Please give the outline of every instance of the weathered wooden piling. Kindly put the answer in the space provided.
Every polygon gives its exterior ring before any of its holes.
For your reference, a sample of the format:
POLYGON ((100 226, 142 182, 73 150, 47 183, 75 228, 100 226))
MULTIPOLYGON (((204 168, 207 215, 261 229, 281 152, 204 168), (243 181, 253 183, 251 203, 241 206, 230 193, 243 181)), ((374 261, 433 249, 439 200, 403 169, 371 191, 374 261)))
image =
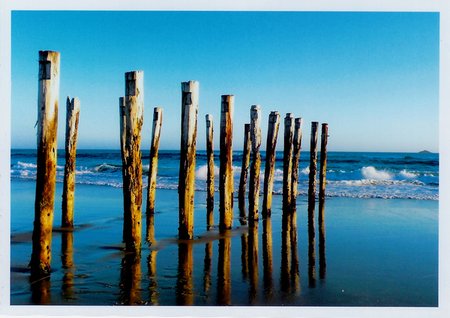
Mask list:
POLYGON ((261 121, 261 109, 259 105, 251 105, 250 116, 251 120, 250 129, 250 133, 252 148, 251 163, 250 167, 249 202, 249 212, 248 219, 250 223, 258 220, 259 197, 260 187, 260 172, 261 158, 260 154, 261 138, 260 119, 261 121))
POLYGON ((250 135, 250 124, 244 124, 244 144, 242 158, 242 165, 240 177, 238 197, 241 224, 244 225, 246 224, 246 207, 245 203, 246 187, 248 175, 248 171, 250 162, 251 144, 250 135))
POLYGON ((195 177, 196 150, 197 128, 198 103, 199 91, 199 83, 196 81, 182 82, 182 105, 181 128, 180 162, 178 191, 179 197, 179 239, 193 239, 194 209, 195 177))
POLYGON ((162 126, 163 110, 159 106, 154 108, 153 118, 152 137, 149 156, 148 188, 147 191, 146 214, 146 239, 148 243, 153 243, 154 239, 154 222, 155 204, 156 184, 158 164, 158 153, 160 141, 160 135, 162 126))
POLYGON ((327 150, 328 128, 328 124, 324 123, 322 124, 321 139, 320 164, 319 181, 319 200, 324 200, 325 198, 326 177, 327 157, 327 150))
POLYGON ((73 220, 74 216, 74 201, 75 179, 76 149, 78 130, 80 103, 77 97, 71 100, 68 96, 66 103, 66 124, 65 147, 65 163, 62 202, 62 220, 61 227, 73 228, 74 222, 73 220))
POLYGON ((162 125, 163 113, 163 109, 160 107, 154 107, 153 118, 152 137, 149 155, 149 163, 148 182, 148 186, 146 208, 146 215, 154 214, 155 210, 155 202, 156 182, 158 166, 158 155, 160 140, 160 136, 162 125))
POLYGON ((292 190, 291 205, 294 210, 296 207, 296 201, 298 193, 299 169, 299 164, 301 147, 302 131, 302 118, 295 118, 294 138, 293 141, 293 149, 292 172, 292 190))
POLYGON ((233 197, 234 185, 232 163, 232 143, 234 100, 234 95, 222 95, 221 100, 221 114, 220 137, 220 170, 219 174, 220 206, 220 221, 219 226, 220 230, 231 229, 233 216, 233 197))
POLYGON ((207 229, 210 229, 214 224, 214 217, 213 213, 214 207, 214 162, 213 139, 213 135, 214 131, 213 124, 213 117, 210 113, 205 116, 206 122, 206 143, 207 167, 207 197, 206 201, 207 205, 207 229))
POLYGON ((274 111, 270 113, 268 123, 268 129, 266 147, 265 173, 264 178, 264 188, 263 209, 262 214, 264 218, 271 216, 272 196, 273 189, 274 175, 274 171, 276 155, 276 146, 279 128, 280 120, 280 116, 278 112, 274 111))
POLYGON ((283 211, 290 211, 291 206, 292 194, 292 160, 293 148, 294 126, 294 117, 292 113, 287 113, 285 117, 284 122, 285 127, 284 130, 284 142, 283 165, 283 211))
POLYGON ((317 136, 318 138, 317 132, 318 122, 312 122, 311 125, 310 153, 310 166, 309 177, 308 200, 308 211, 309 209, 308 218, 308 224, 314 228, 314 214, 315 206, 316 184, 317 162, 317 136))
POLYGON ((39 75, 38 98, 37 141, 37 170, 36 185, 34 226, 32 240, 32 252, 30 264, 32 276, 44 276, 50 274, 51 256, 52 228, 54 213, 54 198, 56 177, 57 145, 58 108, 59 98, 59 85, 60 53, 51 51, 39 51, 39 75))
POLYGON ((128 252, 140 253, 142 228, 141 224, 142 214, 142 165, 140 145, 141 139, 141 131, 143 123, 144 93, 144 88, 143 83, 144 75, 142 71, 134 71, 125 73, 125 97, 120 99, 121 139, 122 169, 123 181, 124 215, 124 234, 125 247, 128 252))

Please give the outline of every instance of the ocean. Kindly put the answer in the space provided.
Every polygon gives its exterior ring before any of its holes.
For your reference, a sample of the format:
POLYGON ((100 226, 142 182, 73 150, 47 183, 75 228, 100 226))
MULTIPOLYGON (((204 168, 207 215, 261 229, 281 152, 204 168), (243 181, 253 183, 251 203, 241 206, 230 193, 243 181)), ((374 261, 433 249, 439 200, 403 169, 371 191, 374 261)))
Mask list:
MULTIPOLYGON (((328 152, 326 196, 332 197, 433 200, 439 200, 439 155, 432 153, 390 153, 368 152, 328 152)), ((120 150, 78 150, 77 155, 76 184, 82 184, 115 187, 122 187, 121 160, 120 150)), ((179 156, 179 151, 161 150, 159 154, 157 188, 174 190, 178 188, 179 156)), ((16 150, 11 152, 11 180, 35 180, 36 174, 36 150, 16 150)), ((196 191, 206 191, 206 178, 207 174, 206 151, 198 151, 196 166, 196 191)), ((309 152, 301 152, 300 165, 299 196, 307 195, 309 167, 309 152)), ((283 152, 277 151, 276 156, 274 187, 274 194, 282 195, 283 174, 282 168, 283 152)), ((233 161, 235 189, 237 189, 241 170, 242 152, 237 150, 233 154, 233 161)), ((63 182, 64 166, 64 151, 58 151, 57 182, 63 182)), ((143 151, 144 186, 147 186, 148 161, 149 157, 148 151, 143 151)), ((217 150, 215 156, 215 189, 218 190, 219 158, 217 150)), ((265 152, 262 152, 261 183, 263 180, 264 172, 265 152)))

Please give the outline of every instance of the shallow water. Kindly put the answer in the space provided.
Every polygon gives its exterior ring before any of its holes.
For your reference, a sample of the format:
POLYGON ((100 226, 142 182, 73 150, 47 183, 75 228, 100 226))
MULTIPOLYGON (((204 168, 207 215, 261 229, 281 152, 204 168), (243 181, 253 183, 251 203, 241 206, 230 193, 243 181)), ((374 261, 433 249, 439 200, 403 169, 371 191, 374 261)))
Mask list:
MULTIPOLYGON (((281 196, 274 196, 272 218, 260 221, 255 228, 240 224, 236 208, 233 230, 221 235, 216 228, 206 232, 206 201, 204 192, 196 191, 195 240, 191 242, 179 242, 176 237, 178 225, 177 192, 173 190, 157 189, 155 224, 155 245, 143 245, 141 257, 126 254, 121 250, 122 226, 122 189, 118 188, 88 185, 76 185, 75 220, 77 227, 74 232, 54 231, 52 247, 53 254, 51 278, 31 283, 27 267, 31 253, 31 234, 34 212, 34 182, 14 180, 11 184, 11 304, 111 305, 124 304, 169 305, 215 305, 219 304, 242 305, 395 306, 438 306, 438 202, 433 200, 328 198, 325 205, 325 241, 321 243, 316 209, 316 230, 314 245, 309 244, 307 217, 307 204, 304 196, 298 197, 296 213, 286 218, 281 210, 281 196)), ((60 225, 61 184, 57 185, 54 226, 60 225)), ((218 221, 218 197, 216 197, 215 221, 218 221)))

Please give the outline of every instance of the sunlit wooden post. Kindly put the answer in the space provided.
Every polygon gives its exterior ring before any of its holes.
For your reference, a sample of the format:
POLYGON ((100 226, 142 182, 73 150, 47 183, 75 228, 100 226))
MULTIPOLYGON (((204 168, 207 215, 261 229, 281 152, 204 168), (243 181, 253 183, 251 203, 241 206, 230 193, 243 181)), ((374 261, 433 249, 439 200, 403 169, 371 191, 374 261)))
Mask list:
POLYGON ((326 178, 327 156, 328 124, 324 123, 322 124, 321 141, 320 164, 319 183, 319 215, 318 217, 319 227, 319 277, 324 280, 326 273, 326 266, 325 243, 325 196, 326 178))
POLYGON ((219 174, 220 206, 220 221, 219 226, 220 230, 231 229, 233 216, 233 197, 234 185, 232 163, 232 144, 234 101, 234 95, 222 95, 221 106, 220 144, 220 170, 219 174))
POLYGON ((315 287, 316 281, 316 272, 315 261, 316 257, 315 246, 315 225, 314 221, 315 207, 316 180, 317 164, 317 132, 318 122, 312 122, 311 125, 310 156, 310 170, 309 177, 308 200, 308 265, 309 287, 315 287))
POLYGON ((283 211, 287 211, 291 209, 292 189, 292 160, 293 146, 294 124, 294 117, 292 113, 287 113, 284 122, 285 127, 284 130, 284 143, 283 166, 283 211))
POLYGON ((274 178, 274 172, 276 156, 276 147, 279 128, 280 120, 280 116, 278 112, 272 111, 269 116, 266 149, 265 171, 264 180, 264 188, 263 209, 262 214, 264 219, 265 218, 271 215, 272 199, 273 186, 274 178))
POLYGON ((207 201, 206 199, 207 207, 207 229, 210 229, 214 224, 214 217, 213 213, 214 207, 214 163, 213 140, 213 131, 214 133, 213 124, 213 117, 210 113, 205 116, 206 122, 206 145, 207 167, 207 201))
POLYGON ((244 124, 244 144, 242 158, 242 165, 240 177, 238 197, 239 206, 241 222, 244 226, 246 223, 245 219, 246 217, 245 197, 246 191, 246 186, 247 182, 248 172, 250 161, 251 146, 250 135, 250 124, 244 124))
POLYGON ((78 131, 80 104, 78 98, 73 98, 71 101, 68 96, 66 103, 66 123, 65 156, 64 183, 63 181, 62 210, 62 227, 73 228, 74 222, 73 223, 74 213, 74 201, 75 179, 76 148, 78 131))
POLYGON ((32 254, 30 263, 32 276, 44 276, 50 274, 51 262, 52 227, 54 214, 54 200, 56 177, 57 147, 58 105, 59 101, 59 83, 60 53, 51 51, 39 51, 39 75, 38 98, 37 144, 37 172, 35 202, 35 208, 34 225, 32 241, 32 254))
POLYGON ((149 155, 149 163, 148 182, 148 186, 146 208, 146 212, 147 216, 155 213, 155 203, 156 183, 158 167, 158 155, 163 115, 163 109, 160 107, 154 107, 153 118, 152 137, 149 155))
POLYGON ((261 109, 259 105, 252 105, 250 112, 251 121, 250 128, 250 132, 252 148, 252 153, 251 157, 252 159, 250 167, 249 201, 249 212, 248 219, 251 223, 258 220, 259 197, 260 185, 260 172, 261 158, 260 154, 261 138, 261 131, 260 127, 261 115, 261 109))
POLYGON ((196 81, 182 82, 182 105, 181 128, 180 162, 178 191, 179 197, 179 239, 193 239, 194 211, 195 177, 196 150, 197 128, 197 124, 199 89, 199 83, 196 81))
POLYGON ((125 73, 125 97, 120 100, 121 116, 121 142, 123 185, 124 213, 124 239, 127 252, 132 252, 139 253, 141 244, 142 196, 142 165, 140 145, 141 139, 141 131, 143 123, 144 97, 144 75, 142 71, 133 71, 125 73))
POLYGON ((296 209, 296 201, 298 193, 299 169, 299 164, 301 147, 302 133, 302 118, 295 118, 294 138, 293 141, 293 152, 292 175, 292 194, 291 203, 292 209, 296 209))

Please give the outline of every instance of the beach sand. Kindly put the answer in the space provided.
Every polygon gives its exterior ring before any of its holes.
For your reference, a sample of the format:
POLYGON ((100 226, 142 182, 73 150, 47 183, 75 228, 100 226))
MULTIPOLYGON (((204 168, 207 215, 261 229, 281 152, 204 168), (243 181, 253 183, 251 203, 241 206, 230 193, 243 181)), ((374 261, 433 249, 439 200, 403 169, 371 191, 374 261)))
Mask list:
MULTIPOLYGON (((107 186, 77 185, 75 203, 75 229, 73 233, 54 230, 52 246, 52 271, 50 279, 31 283, 27 267, 31 253, 31 233, 34 215, 34 182, 12 180, 11 185, 11 304, 106 305, 124 304, 173 305, 181 304, 204 305, 228 304, 235 305, 376 306, 438 306, 438 201, 395 199, 326 198, 326 237, 324 253, 319 248, 319 229, 316 222, 315 259, 308 252, 307 204, 305 195, 298 198, 296 215, 297 225, 296 235, 283 235, 281 196, 276 194, 273 199, 273 212, 270 223, 259 221, 256 232, 240 225, 236 199, 234 213, 234 229, 221 239, 217 229, 206 232, 206 192, 197 191, 195 197, 195 241, 178 245, 178 195, 176 190, 158 189, 156 196, 155 232, 156 243, 150 246, 143 244, 141 258, 126 255, 122 250, 122 189, 107 186), (268 237, 272 240, 271 249, 266 242, 268 237), (268 230, 271 235, 263 235, 268 230)), ((54 228, 58 228, 61 221, 61 199, 62 183, 57 183, 54 228)), ((216 226, 218 221, 218 193, 216 193, 214 216, 216 226)), ((143 234, 145 234, 145 215, 143 215, 143 234)))

